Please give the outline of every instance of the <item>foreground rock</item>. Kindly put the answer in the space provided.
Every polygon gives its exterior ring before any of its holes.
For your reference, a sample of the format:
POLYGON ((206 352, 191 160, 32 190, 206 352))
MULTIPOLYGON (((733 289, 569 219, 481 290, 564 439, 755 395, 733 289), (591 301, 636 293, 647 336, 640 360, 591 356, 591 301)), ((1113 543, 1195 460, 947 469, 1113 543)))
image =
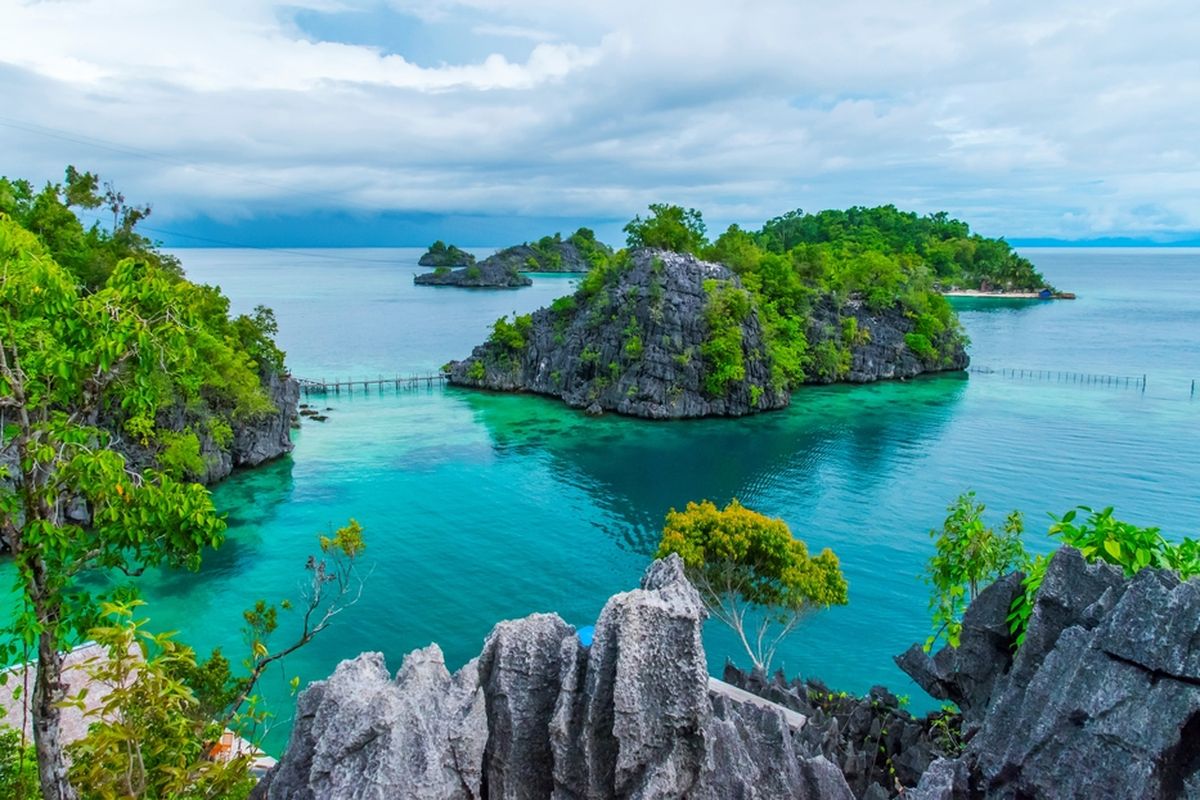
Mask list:
POLYGON ((471 288, 514 288, 531 285, 533 281, 510 266, 486 260, 480 263, 456 269, 441 267, 432 272, 414 276, 414 283, 419 285, 442 286, 453 286, 471 288))
MULTIPOLYGON (((633 251, 627 262, 590 277, 575 295, 533 313, 522 347, 492 340, 476 348, 470 356, 449 366, 451 384, 506 391, 527 391, 559 397, 573 407, 658 419, 711 416, 736 416, 785 407, 791 394, 774 363, 758 310, 736 275, 723 265, 701 261, 693 256, 653 250, 633 251), (745 315, 724 314, 729 330, 714 331, 712 309, 742 304, 747 309, 745 315), (739 366, 726 379, 717 359, 739 366)), ((806 324, 809 350, 836 353, 839 363, 823 372, 815 369, 809 382, 863 382, 916 376, 925 372, 963 369, 968 361, 962 342, 950 335, 935 343, 944 354, 935 364, 912 352, 904 337, 913 330, 913 321, 899 308, 876 314, 854 298, 839 304, 829 297, 815 302, 806 324)))
POLYGON ((882 686, 873 687, 866 696, 860 697, 833 691, 818 680, 785 679, 781 673, 768 679, 761 673, 746 673, 727 663, 723 677, 726 682, 804 715, 808 722, 795 736, 800 751, 813 755, 821 755, 839 767, 856 798, 885 798, 895 796, 900 789, 915 787, 934 759, 958 754, 953 745, 959 734, 958 715, 939 712, 920 718, 913 717, 898 698, 882 686))
POLYGON ((1005 617, 1020 580, 1004 579, 985 590, 968 611, 959 651, 943 650, 931 659, 915 646, 897 662, 933 696, 954 699, 962 708, 965 733, 971 737, 961 757, 933 762, 912 798, 943 800, 974 798, 1200 798, 1200 579, 1183 583, 1170 571, 1145 569, 1129 580, 1108 564, 1087 564, 1077 550, 1062 549, 1052 558, 1036 601, 1025 642, 1012 658, 1005 617))
POLYGON ((782 709, 734 700, 723 694, 710 694, 700 630, 706 614, 677 557, 651 564, 639 589, 612 597, 598 619, 591 648, 581 646, 574 630, 555 615, 541 614, 495 626, 479 657, 451 676, 436 645, 410 654, 392 681, 378 653, 343 662, 328 680, 311 685, 300 698, 291 740, 281 763, 256 790, 256 796, 276 799, 337 800, 386 798, 473 799, 692 798, 696 800, 779 798, 846 800, 854 797, 837 767, 823 757, 804 755, 782 709))

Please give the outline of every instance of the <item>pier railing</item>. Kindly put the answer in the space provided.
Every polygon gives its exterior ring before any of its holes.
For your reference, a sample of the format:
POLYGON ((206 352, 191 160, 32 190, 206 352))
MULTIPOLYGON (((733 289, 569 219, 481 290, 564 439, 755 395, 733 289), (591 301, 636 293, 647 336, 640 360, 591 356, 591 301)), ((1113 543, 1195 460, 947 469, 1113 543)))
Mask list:
MULTIPOLYGON (((341 394, 343 390, 350 394, 359 391, 368 393, 373 389, 379 392, 385 389, 403 390, 439 386, 447 382, 447 375, 441 371, 428 373, 357 379, 350 378, 334 380, 297 378, 301 391, 306 396, 317 394, 341 394)), ((1002 368, 973 365, 967 371, 974 374, 989 375, 1024 380, 1033 380, 1069 384, 1138 389, 1144 391, 1147 384, 1147 375, 1125 376, 1042 369, 1002 368)), ((1196 398, 1198 380, 1192 379, 1189 396, 1196 398)))
POLYGON ((343 390, 350 394, 357 390, 368 394, 373 387, 377 392, 389 388, 396 390, 411 389, 440 385, 448 379, 445 373, 437 372, 403 376, 383 377, 355 379, 350 378, 327 380, 323 378, 317 379, 297 378, 302 393, 306 396, 316 394, 341 394, 343 390))
POLYGON ((1125 388, 1146 389, 1147 375, 1125 376, 1038 369, 1006 368, 996 368, 985 366, 969 366, 968 373, 983 374, 1010 378, 1083 385, 1106 386, 1125 388))

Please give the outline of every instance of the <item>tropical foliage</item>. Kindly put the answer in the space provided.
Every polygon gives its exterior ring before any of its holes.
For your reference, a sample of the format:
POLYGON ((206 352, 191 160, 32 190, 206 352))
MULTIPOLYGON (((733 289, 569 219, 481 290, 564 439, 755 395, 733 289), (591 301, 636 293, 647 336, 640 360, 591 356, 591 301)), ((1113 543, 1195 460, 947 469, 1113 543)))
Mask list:
MULTIPOLYGON (((1076 548, 1090 562, 1100 561, 1120 567, 1126 576, 1130 577, 1145 568, 1170 569, 1184 579, 1200 575, 1200 540, 1185 537, 1178 544, 1165 539, 1158 527, 1142 527, 1115 519, 1112 506, 1099 510, 1080 505, 1060 516, 1050 515, 1053 523, 1047 533, 1063 545, 1076 548), (1086 514, 1080 521, 1079 512, 1086 514)), ((1049 559, 1045 556, 1040 556, 1028 566, 1022 592, 1014 600, 1010 611, 1009 622, 1017 646, 1023 643, 1038 590, 1041 585, 1049 559)))
POLYGON ((1020 511, 1010 512, 999 532, 983 523, 983 517, 986 507, 977 501, 972 491, 959 496, 948 508, 949 513, 940 531, 930 530, 930 536, 935 539, 935 554, 928 563, 925 579, 932 587, 930 605, 935 631, 924 644, 929 651, 942 634, 953 648, 958 646, 963 613, 979 592, 998 577, 1024 567, 1028 560, 1021 538, 1024 526, 1020 511))
POLYGON ((675 552, 681 557, 687 574, 711 613, 735 631, 756 668, 767 670, 780 643, 811 611, 847 603, 847 585, 836 556, 828 548, 811 557, 804 542, 794 537, 783 520, 770 518, 742 506, 734 499, 722 510, 707 500, 700 503, 689 503, 683 512, 673 509, 668 513, 657 555, 659 559, 675 552))
MULTIPOLYGON (((283 355, 274 344, 275 322, 267 308, 231 320, 227 300, 215 289, 184 281, 177 261, 158 252, 134 227, 149 214, 149 207, 132 207, 108 184, 100 195, 97 177, 68 168, 65 183, 34 192, 28 182, 0 179, 0 451, 7 466, 0 487, 0 541, 13 555, 19 606, 0 635, 0 664, 36 657, 36 676, 30 702, 41 792, 49 800, 80 796, 70 779, 60 724, 64 702, 63 653, 99 629, 104 637, 103 612, 127 604, 131 589, 108 580, 117 575, 136 576, 152 566, 197 568, 203 549, 221 544, 225 527, 204 488, 190 480, 205 467, 200 441, 228 445, 234 423, 275 410, 263 389, 263 375, 282 368, 283 355), (113 213, 112 229, 83 225, 75 213, 101 208, 113 213)), ((211 674, 212 660, 196 667, 196 677, 211 674)))

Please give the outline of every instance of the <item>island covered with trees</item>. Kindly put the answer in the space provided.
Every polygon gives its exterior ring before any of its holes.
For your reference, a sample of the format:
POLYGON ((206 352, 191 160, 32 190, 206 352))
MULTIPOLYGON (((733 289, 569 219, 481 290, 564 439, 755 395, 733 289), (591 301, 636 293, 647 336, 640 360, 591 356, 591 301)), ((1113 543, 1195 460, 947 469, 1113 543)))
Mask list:
POLYGON ((798 212, 770 220, 757 232, 732 226, 710 243, 699 211, 656 203, 645 220, 639 216, 626 226, 627 247, 587 274, 574 294, 530 315, 496 321, 491 337, 467 358, 447 365, 451 382, 466 386, 557 395, 573 406, 653 418, 738 415, 787 406, 793 389, 807 383, 864 382, 966 368, 965 336, 940 284, 951 275, 987 274, 998 280, 1002 270, 1033 270, 1002 241, 969 237, 962 223, 903 214, 890 208, 804 215, 798 212), (937 254, 937 267, 920 253, 937 254))
POLYGON ((438 267, 432 272, 415 276, 414 282, 421 285, 445 285, 472 288, 512 288, 531 284, 531 280, 520 273, 533 272, 580 273, 606 267, 613 256, 611 248, 596 239, 594 232, 587 228, 581 228, 564 239, 559 232, 537 240, 505 248, 478 263, 472 257, 452 245, 448 247, 442 242, 435 242, 419 263, 438 267), (464 265, 456 269, 451 268, 455 263, 464 265), (463 261, 461 256, 468 256, 471 260, 463 261))

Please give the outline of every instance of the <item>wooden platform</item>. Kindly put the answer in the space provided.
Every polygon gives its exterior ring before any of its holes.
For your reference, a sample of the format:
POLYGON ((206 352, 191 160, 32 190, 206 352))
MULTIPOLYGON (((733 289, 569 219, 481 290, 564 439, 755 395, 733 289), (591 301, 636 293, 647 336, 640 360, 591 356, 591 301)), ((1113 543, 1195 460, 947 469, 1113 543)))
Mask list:
POLYGON ((710 676, 708 685, 709 693, 720 695, 736 702, 753 705, 763 709, 779 712, 792 731, 798 731, 806 725, 807 719, 804 715, 742 689, 710 676))

